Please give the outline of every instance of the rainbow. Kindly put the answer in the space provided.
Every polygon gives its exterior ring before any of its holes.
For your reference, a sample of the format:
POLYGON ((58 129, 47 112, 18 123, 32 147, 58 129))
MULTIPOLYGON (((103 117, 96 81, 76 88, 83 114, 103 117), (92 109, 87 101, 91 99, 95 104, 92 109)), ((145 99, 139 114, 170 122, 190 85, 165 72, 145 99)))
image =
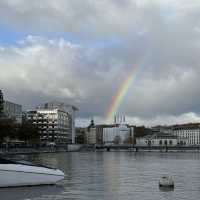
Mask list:
POLYGON ((135 77, 135 74, 137 66, 134 66, 128 74, 128 75, 121 85, 118 89, 116 93, 113 97, 111 103, 107 112, 106 119, 106 123, 109 123, 113 118, 114 120, 114 114, 115 116, 117 112, 119 107, 121 104, 132 83, 135 77))

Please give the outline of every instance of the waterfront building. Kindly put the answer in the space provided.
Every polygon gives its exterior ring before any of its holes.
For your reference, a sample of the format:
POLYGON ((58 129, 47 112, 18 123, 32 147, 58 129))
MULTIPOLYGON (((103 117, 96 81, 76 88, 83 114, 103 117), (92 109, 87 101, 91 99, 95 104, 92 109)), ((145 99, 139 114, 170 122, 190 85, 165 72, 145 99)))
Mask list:
POLYGON ((134 144, 135 142, 136 126, 132 125, 127 125, 127 126, 130 130, 130 138, 129 143, 134 144))
POLYGON ((86 130, 86 140, 87 144, 96 144, 96 127, 90 127, 90 128, 86 130))
MULTIPOLYGON (((183 137, 187 138, 188 142, 187 144, 190 145, 200 145, 200 123, 189 123, 191 124, 187 124, 175 125, 171 127, 172 129, 172 131, 174 135, 179 137, 179 138, 183 137)), ((181 144, 181 141, 180 142, 181 144)))
POLYGON ((100 125, 95 125, 87 127, 85 130, 86 140, 87 144, 95 144, 99 145, 112 144, 117 144, 134 143, 134 134, 135 126, 131 126, 123 124, 98 124, 100 125))
POLYGON ((167 133, 163 133, 159 132, 160 133, 156 133, 148 135, 147 135, 143 137, 136 138, 136 145, 141 146, 176 146, 180 144, 180 140, 182 145, 187 145, 187 138, 183 138, 176 136, 172 134, 167 133))
POLYGON ((76 127, 75 138, 75 143, 78 144, 86 144, 87 142, 86 134, 87 130, 87 128, 80 127, 76 127))
POLYGON ((22 123, 22 105, 17 104, 6 100, 4 100, 3 93, 0 89, 0 117, 3 118, 12 119, 16 121, 18 123, 22 123))
POLYGON ((75 121, 75 115, 74 113, 72 114, 72 110, 74 110, 73 112, 75 112, 76 108, 72 106, 70 111, 70 105, 66 105, 62 103, 54 102, 50 102, 52 103, 48 103, 38 106, 35 110, 31 110, 26 113, 26 119, 30 121, 34 124, 39 128, 40 134, 41 142, 46 144, 50 143, 63 144, 70 144, 75 142, 75 125, 74 119, 75 121))
POLYGON ((68 143, 74 144, 75 142, 75 112, 78 111, 78 108, 72 105, 66 104, 61 102, 53 101, 54 102, 49 102, 38 106, 37 108, 42 109, 40 108, 47 109, 58 109, 63 111, 69 114, 70 121, 69 122, 69 134, 68 143))
POLYGON ((131 143, 129 142, 130 140, 131 135, 130 131, 130 128, 126 127, 128 126, 124 124, 116 124, 112 127, 113 126, 109 127, 103 129, 103 144, 120 144, 131 143))
POLYGON ((155 126, 151 128, 152 135, 154 133, 164 133, 173 134, 172 127, 170 126, 164 126, 158 125, 160 126, 155 126))
POLYGON ((9 101, 4 101, 3 104, 3 114, 5 118, 13 119, 16 120, 17 123, 22 123, 22 105, 17 104, 9 101))
POLYGON ((86 143, 89 144, 96 144, 96 128, 94 124, 94 120, 92 119, 89 126, 86 128, 86 143))

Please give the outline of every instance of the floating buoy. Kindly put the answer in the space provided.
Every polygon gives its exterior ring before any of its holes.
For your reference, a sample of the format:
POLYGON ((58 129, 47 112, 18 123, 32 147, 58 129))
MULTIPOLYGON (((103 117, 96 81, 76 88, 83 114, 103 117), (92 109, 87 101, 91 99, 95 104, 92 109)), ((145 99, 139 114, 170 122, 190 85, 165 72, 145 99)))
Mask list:
POLYGON ((159 187, 162 188, 174 188, 174 181, 172 177, 170 176, 163 176, 159 181, 159 187))

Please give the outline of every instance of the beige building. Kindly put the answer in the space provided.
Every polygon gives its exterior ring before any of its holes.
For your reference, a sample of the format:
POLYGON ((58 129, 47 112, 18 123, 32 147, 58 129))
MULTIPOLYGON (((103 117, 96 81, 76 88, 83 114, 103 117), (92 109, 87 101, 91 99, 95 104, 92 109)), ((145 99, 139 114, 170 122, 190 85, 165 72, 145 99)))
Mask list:
POLYGON ((87 144, 96 144, 97 137, 96 136, 96 127, 89 127, 91 128, 87 128, 86 133, 86 140, 87 144))

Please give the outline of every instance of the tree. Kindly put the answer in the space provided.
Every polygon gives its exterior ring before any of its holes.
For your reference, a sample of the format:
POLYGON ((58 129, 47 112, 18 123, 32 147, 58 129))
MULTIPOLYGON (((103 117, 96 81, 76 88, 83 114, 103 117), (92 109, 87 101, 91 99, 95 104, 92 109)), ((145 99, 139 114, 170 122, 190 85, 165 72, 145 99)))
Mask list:
POLYGON ((18 133, 18 139, 21 140, 25 141, 28 145, 28 143, 31 144, 38 144, 40 140, 40 135, 38 127, 34 125, 29 121, 24 121, 19 128, 18 133))
POLYGON ((143 137, 146 135, 151 134, 152 134, 152 130, 143 126, 139 126, 141 127, 135 127, 134 132, 134 140, 133 138, 134 142, 135 145, 136 142, 136 138, 143 137))
POLYGON ((0 143, 2 144, 5 140, 7 138, 12 139, 16 139, 17 137, 17 130, 18 126, 17 125, 13 119, 0 119, 0 143))
POLYGON ((3 107, 4 109, 3 103, 4 105, 3 94, 1 90, 0 91, 0 119, 2 117, 3 113, 3 107))
POLYGON ((80 135, 76 136, 76 143, 79 144, 84 144, 85 143, 85 139, 84 135, 80 135))

